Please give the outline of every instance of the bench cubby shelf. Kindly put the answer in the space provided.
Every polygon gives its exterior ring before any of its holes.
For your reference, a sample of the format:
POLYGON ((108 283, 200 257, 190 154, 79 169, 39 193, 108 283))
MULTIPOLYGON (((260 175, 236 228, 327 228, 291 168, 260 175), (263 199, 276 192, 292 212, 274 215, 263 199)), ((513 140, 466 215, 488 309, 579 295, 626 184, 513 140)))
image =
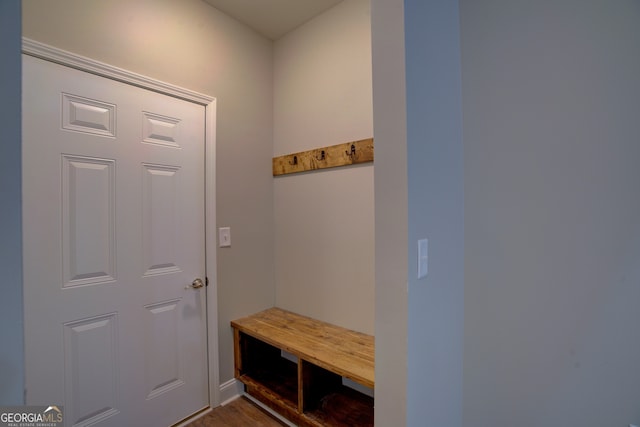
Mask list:
POLYGON ((372 336, 346 329, 277 308, 272 308, 231 322, 234 331, 235 377, 245 384, 247 393, 300 426, 373 426, 373 411, 374 399, 366 394, 343 385, 343 377, 370 389, 374 389, 374 340, 372 336))

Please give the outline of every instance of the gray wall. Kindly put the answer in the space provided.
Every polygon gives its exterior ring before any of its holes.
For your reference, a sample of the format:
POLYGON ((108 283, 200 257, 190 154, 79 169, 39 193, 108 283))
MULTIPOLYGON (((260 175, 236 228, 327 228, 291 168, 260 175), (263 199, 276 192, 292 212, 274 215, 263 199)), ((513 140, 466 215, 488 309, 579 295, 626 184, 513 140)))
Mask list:
POLYGON ((0 129, 3 129, 0 141, 0 193, 2 197, 2 207, 0 211, 0 272, 2 270, 0 308, 0 374, 0 405, 18 405, 23 403, 24 377, 23 322, 22 284, 21 185, 21 52, 21 3, 16 1, 0 1, 0 55, 4 63, 0 68, 0 97, 3 107, 0 116, 0 129))
POLYGON ((407 265, 408 247, 407 180, 406 107, 403 0, 371 0, 373 102, 375 153, 374 181, 375 219, 375 359, 375 423, 381 426, 406 426, 407 398, 407 265))
POLYGON ((464 219, 462 115, 460 68, 459 14, 457 3, 449 0, 405 0, 405 20, 407 112, 408 238, 408 337, 407 426, 442 426, 453 427, 462 425, 463 319, 464 301, 464 219), (428 238, 428 276, 417 279, 417 239, 428 238))
POLYGON ((445 0, 372 0, 372 21, 374 102, 374 124, 376 144, 375 189, 376 257, 376 423, 380 425, 441 426, 462 426, 463 384, 464 235, 463 150, 458 4, 445 0), (426 278, 417 279, 417 241, 422 238, 429 239, 429 272, 426 278))
POLYGON ((27 37, 135 72, 217 97, 217 189, 217 225, 232 227, 232 248, 218 249, 218 306, 220 353, 220 378, 222 382, 233 378, 233 350, 230 320, 274 305, 273 220, 273 191, 271 171, 272 143, 272 42, 252 31, 200 0, 114 0, 89 2, 82 0, 63 0, 52 2, 36 0, 24 0, 23 5, 23 33, 27 37))
POLYGON ((626 426, 640 423, 640 335, 637 328, 640 323, 640 192, 640 142, 640 5, 637 1, 572 0, 532 2, 521 0, 460 0, 458 9, 452 2, 406 0, 394 2, 373 0, 374 125, 377 140, 376 163, 376 241, 395 232, 403 236, 404 206, 408 206, 407 253, 390 256, 388 245, 376 247, 377 416, 387 425, 536 426, 626 426), (415 239, 430 238, 430 273, 425 281, 415 281, 415 239), (401 54, 389 65, 393 50, 403 48, 397 34, 406 35, 406 115, 401 104, 386 108, 389 99, 402 103, 401 54), (406 385, 406 414, 386 391, 389 386, 400 390, 406 385), (408 277, 408 323, 402 319, 402 279, 408 277), (396 201, 385 184, 394 180, 388 166, 395 165, 396 201), (407 174, 408 202, 402 200, 404 170, 407 174), (393 202, 400 212, 395 223, 387 203, 393 202), (458 69, 462 71, 462 123, 461 119, 458 69), (405 22, 398 23, 397 14, 404 7, 405 22), (456 14, 459 18, 459 46, 456 40, 456 14), (393 265, 406 260, 404 273, 393 265), (396 156, 405 154, 407 169, 396 156), (464 294, 460 285, 463 263, 464 294), (406 117, 406 144, 402 124, 406 117))
POLYGON ((460 0, 464 122, 465 258, 464 425, 478 427, 510 426, 535 427, 586 426, 626 426, 640 423, 640 7, 638 0, 574 0, 548 1, 498 0, 460 0))

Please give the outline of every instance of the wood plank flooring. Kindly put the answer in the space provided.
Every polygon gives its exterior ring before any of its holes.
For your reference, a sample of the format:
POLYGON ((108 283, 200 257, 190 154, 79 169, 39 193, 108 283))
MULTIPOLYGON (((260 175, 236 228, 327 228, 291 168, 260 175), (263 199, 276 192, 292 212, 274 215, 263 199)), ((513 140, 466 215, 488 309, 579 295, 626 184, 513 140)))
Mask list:
POLYGON ((284 424, 260 408, 245 397, 240 398, 214 409, 211 413, 189 424, 187 427, 281 427, 286 425, 284 424))

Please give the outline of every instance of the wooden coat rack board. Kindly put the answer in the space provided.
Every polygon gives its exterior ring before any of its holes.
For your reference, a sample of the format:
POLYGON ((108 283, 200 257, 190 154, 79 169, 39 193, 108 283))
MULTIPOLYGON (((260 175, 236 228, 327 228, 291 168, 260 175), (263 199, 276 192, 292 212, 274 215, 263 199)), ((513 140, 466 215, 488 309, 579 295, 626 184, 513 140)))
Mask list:
POLYGON ((374 161, 374 149, 373 138, 356 141, 349 142, 281 156, 273 158, 272 164, 273 176, 295 173, 319 169, 331 168, 374 161))

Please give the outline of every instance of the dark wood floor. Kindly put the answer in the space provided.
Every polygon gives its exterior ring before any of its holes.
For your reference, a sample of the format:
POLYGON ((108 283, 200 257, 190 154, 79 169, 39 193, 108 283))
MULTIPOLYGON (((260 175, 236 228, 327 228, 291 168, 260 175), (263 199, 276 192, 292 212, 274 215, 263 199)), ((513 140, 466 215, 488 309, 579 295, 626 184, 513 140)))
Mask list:
POLYGON ((240 398, 214 409, 211 413, 189 424, 188 427, 281 427, 286 425, 275 418, 244 397, 240 398))

